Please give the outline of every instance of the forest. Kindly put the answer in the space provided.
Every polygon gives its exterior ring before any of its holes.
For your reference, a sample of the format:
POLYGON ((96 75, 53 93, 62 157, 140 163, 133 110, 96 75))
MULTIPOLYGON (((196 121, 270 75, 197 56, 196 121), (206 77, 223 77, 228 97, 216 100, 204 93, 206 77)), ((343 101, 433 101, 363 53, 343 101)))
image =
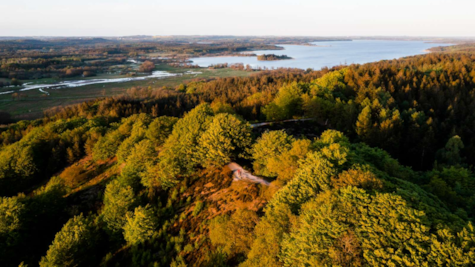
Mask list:
POLYGON ((71 106, 49 109, 41 119, 10 123, 0 128, 0 266, 375 266, 475 266, 475 175, 472 168, 475 163, 475 53, 453 50, 386 61, 313 70, 284 69, 260 71, 249 76, 190 81, 173 88, 131 87, 125 95, 97 99, 71 106), (244 170, 267 183, 257 183, 242 178, 244 170), (236 163, 244 169, 232 170, 230 163, 236 163))

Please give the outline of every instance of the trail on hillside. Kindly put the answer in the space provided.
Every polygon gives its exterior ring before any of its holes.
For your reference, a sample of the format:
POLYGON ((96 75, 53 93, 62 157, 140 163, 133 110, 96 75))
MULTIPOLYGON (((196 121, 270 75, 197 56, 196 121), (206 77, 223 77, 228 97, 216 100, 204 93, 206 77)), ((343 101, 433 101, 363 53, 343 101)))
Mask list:
POLYGON ((238 164, 234 162, 232 162, 228 164, 228 166, 233 173, 233 180, 236 181, 242 180, 244 181, 248 181, 254 183, 259 183, 268 186, 270 185, 270 183, 263 179, 259 177, 252 175, 251 173, 244 169, 238 164))
POLYGON ((305 118, 301 119, 292 119, 280 121, 272 121, 259 123, 251 124, 251 128, 261 127, 264 126, 276 123, 296 122, 305 121, 316 120, 313 118, 305 118))

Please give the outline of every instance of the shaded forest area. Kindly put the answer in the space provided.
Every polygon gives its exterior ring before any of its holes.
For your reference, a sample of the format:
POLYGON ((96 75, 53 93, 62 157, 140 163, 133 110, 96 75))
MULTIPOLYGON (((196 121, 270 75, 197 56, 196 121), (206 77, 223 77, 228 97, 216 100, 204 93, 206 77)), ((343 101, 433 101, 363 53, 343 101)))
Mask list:
POLYGON ((17 122, 0 129, 0 265, 5 266, 182 266, 470 266, 475 265, 475 232, 472 222, 475 215, 474 134, 475 55, 468 53, 433 53, 426 55, 360 65, 342 66, 318 71, 286 69, 260 72, 249 77, 193 81, 174 88, 131 88, 124 96, 99 99, 69 107, 50 110, 43 119, 17 122), (254 174, 271 182, 268 186, 233 180, 233 173, 226 165, 235 161, 254 174), (264 130, 249 123, 275 121, 264 130), (285 124, 278 121, 305 118, 305 123, 285 124))

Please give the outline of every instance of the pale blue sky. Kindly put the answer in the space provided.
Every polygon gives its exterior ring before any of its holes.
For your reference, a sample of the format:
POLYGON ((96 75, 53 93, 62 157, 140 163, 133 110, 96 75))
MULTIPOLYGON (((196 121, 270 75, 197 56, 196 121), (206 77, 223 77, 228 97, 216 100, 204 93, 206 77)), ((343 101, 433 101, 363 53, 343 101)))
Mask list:
POLYGON ((475 36, 475 0, 399 0, 395 1, 375 0, 244 0, 237 1, 213 0, 83 0, 76 1, 65 0, 0 0, 0 36, 118 36, 143 34, 148 35, 286 35, 339 36, 373 35, 384 36, 475 36))

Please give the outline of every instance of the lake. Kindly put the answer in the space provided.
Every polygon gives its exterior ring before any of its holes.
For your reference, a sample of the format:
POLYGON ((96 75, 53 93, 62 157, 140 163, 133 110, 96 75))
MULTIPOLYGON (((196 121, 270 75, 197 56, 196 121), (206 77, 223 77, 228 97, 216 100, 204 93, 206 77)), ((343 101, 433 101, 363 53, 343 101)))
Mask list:
POLYGON ((389 41, 367 40, 356 40, 354 41, 343 41, 317 42, 311 43, 318 46, 290 45, 279 45, 285 50, 266 50, 254 51, 256 55, 267 54, 286 55, 293 58, 289 60, 265 61, 258 61, 256 57, 245 56, 241 57, 237 56, 211 57, 191 58, 192 64, 196 64, 202 67, 207 67, 214 64, 229 63, 227 64, 242 63, 245 65, 249 64, 254 68, 260 67, 275 68, 285 67, 286 68, 297 68, 304 69, 311 68, 318 70, 324 67, 331 67, 343 64, 361 64, 383 60, 394 59, 409 56, 428 53, 427 49, 438 46, 448 46, 452 44, 434 43, 428 43, 420 41, 389 41))

